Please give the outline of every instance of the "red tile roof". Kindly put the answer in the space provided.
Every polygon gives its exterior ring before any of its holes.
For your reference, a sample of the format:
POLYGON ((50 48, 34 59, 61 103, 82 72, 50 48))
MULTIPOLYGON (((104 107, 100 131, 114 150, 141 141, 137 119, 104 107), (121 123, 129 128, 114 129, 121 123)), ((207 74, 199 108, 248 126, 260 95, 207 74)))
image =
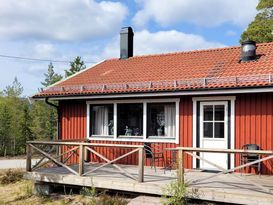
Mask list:
POLYGON ((224 88, 254 87, 261 86, 272 86, 273 80, 273 43, 257 44, 257 54, 260 58, 256 61, 246 62, 240 62, 240 46, 223 48, 172 53, 155 55, 137 56, 125 60, 115 59, 106 60, 74 76, 45 89, 33 97, 65 96, 99 94, 122 93, 144 92, 165 91, 192 90, 224 88))

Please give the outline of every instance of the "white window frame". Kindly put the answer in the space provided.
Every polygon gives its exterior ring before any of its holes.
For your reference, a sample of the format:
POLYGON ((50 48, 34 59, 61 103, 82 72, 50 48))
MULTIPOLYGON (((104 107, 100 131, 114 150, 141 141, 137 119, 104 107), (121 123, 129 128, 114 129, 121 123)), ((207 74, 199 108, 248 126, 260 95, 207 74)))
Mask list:
POLYGON ((90 101, 86 101, 87 107, 87 130, 86 128, 87 134, 87 138, 91 140, 95 140, 116 141, 122 141, 143 142, 151 142, 174 143, 179 144, 179 107, 180 99, 178 98, 169 98, 165 99, 145 99, 123 100, 110 100, 90 101), (175 103, 176 115, 176 129, 175 136, 174 138, 160 137, 155 137, 149 138, 147 134, 147 103, 166 103, 169 102, 175 103), (143 105, 143 136, 124 136, 118 137, 117 132, 117 105, 119 104, 123 104, 125 103, 142 103, 143 105), (114 136, 110 135, 111 136, 90 136, 90 118, 91 120, 90 111, 90 105, 98 105, 100 104, 113 104, 114 106, 114 136))

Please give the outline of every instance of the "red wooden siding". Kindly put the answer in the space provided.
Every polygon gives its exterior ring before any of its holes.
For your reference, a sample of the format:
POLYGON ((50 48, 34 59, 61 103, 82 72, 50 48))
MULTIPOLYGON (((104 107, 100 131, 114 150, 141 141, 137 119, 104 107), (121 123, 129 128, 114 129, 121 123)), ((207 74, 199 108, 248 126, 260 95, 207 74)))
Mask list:
MULTIPOLYGON (((86 138, 86 103, 82 101, 64 101, 60 103, 61 111, 61 139, 73 139, 86 138)), ((168 148, 179 146, 192 146, 192 101, 190 97, 181 98, 180 109, 180 145, 173 143, 157 143, 157 144, 161 150, 168 148)), ((102 154, 109 159, 113 159, 119 156, 128 152, 128 150, 115 148, 97 148, 97 151, 102 154)), ((120 160, 119 163, 134 164, 138 164, 138 155, 134 154, 120 160)), ((143 143, 138 142, 121 142, 103 141, 95 141, 98 143, 105 143, 126 144, 135 145, 143 143)), ((172 155, 170 151, 165 151, 164 155, 167 165, 169 165, 172 159, 172 155)), ((96 161, 102 161, 97 157, 91 154, 91 160, 96 161)), ((192 160, 187 159, 186 162, 189 167, 192 165, 192 160)), ((163 161, 159 161, 156 166, 163 166, 163 161)), ((70 162, 76 162, 77 158, 73 158, 70 162)), ((145 165, 150 165, 149 159, 145 165)))
MULTIPOLYGON (((273 111, 273 94, 268 93, 266 94, 241 94, 236 96, 235 105, 235 148, 240 149, 244 144, 253 143, 259 144, 262 150, 273 150, 273 117, 272 119, 273 111)), ((67 139, 86 138, 86 105, 85 101, 63 101, 60 103, 61 109, 61 139, 67 139)), ((180 123, 180 144, 178 145, 174 143, 158 143, 161 149, 169 147, 183 146, 192 147, 193 132, 192 123, 192 111, 193 109, 192 96, 181 97, 180 106, 180 115, 179 119, 180 123)), ((116 158, 122 154, 124 154, 129 151, 116 148, 97 148, 98 152, 110 159, 116 158)), ((120 163, 137 164, 138 160, 138 155, 132 155, 119 161, 120 163)), ((264 163, 262 167, 263 173, 273 173, 273 161, 264 163)), ((142 144, 135 142, 122 142, 100 141, 95 142, 102 143, 129 144, 142 144)), ((171 162, 171 151, 165 151, 165 156, 167 164, 171 162)), ((188 168, 192 168, 192 158, 188 157, 185 160, 188 168)), ((236 165, 239 165, 239 157, 236 156, 235 161, 236 165)), ((90 156, 92 160, 100 160, 94 156, 90 156)), ((162 166, 162 161, 156 164, 162 166)), ((78 159, 74 158, 74 162, 78 159)), ((149 165, 149 161, 148 163, 145 165, 149 165)))
MULTIPOLYGON (((86 138, 86 103, 82 101, 62 101, 64 102, 60 102, 61 124, 61 139, 65 140, 74 139, 81 139, 86 138)), ((71 162, 75 162, 78 160, 76 156, 74 154, 70 161, 71 162)), ((64 150, 68 150, 68 147, 65 147, 64 150)))
MULTIPOLYGON (((254 143, 259 145, 262 150, 273 150, 273 117, 273 95, 270 93, 266 93, 262 94, 242 94, 236 96, 235 107, 235 148, 241 149, 244 144, 254 143)), ((263 173, 273 173, 273 160, 262 164, 262 169, 263 173)), ((237 156, 235 162, 236 160, 236 165, 239 165, 239 156, 237 156)))

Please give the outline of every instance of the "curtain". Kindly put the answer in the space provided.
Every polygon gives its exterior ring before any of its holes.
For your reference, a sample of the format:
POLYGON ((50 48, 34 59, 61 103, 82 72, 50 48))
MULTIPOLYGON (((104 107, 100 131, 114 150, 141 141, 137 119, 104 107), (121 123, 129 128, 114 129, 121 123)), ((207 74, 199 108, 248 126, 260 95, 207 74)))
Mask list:
POLYGON ((175 106, 171 105, 166 105, 164 106, 165 122, 164 130, 165 132, 165 136, 171 137, 175 137, 175 114, 176 116, 175 110, 175 106))
POLYGON ((108 118, 108 107, 104 106, 97 106, 95 112, 95 134, 98 135, 106 136, 109 135, 109 131, 108 126, 109 123, 108 118))

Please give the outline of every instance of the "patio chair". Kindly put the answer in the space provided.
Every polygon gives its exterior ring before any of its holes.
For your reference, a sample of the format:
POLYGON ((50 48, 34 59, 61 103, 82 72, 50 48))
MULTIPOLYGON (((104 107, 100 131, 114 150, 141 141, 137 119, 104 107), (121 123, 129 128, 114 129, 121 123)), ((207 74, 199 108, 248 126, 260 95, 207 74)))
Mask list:
MULTIPOLYGON (((240 165, 241 165, 258 160, 260 159, 260 155, 256 154, 241 154, 240 161, 240 165)), ((242 149, 247 150, 260 150, 260 147, 256 144, 246 144, 242 146, 242 149)), ((261 172, 261 163, 259 162, 249 166, 251 170, 251 166, 252 167, 256 168, 260 176, 261 172)), ((246 167, 244 167, 244 172, 246 169, 246 167)), ((241 168, 241 172, 242 174, 242 170, 241 168)))
POLYGON ((146 161, 148 158, 150 161, 151 168, 155 167, 154 168, 156 173, 156 167, 155 162, 158 161, 162 160, 163 162, 164 174, 165 172, 165 164, 164 153, 160 148, 158 145, 149 143, 144 143, 144 148, 146 161))

